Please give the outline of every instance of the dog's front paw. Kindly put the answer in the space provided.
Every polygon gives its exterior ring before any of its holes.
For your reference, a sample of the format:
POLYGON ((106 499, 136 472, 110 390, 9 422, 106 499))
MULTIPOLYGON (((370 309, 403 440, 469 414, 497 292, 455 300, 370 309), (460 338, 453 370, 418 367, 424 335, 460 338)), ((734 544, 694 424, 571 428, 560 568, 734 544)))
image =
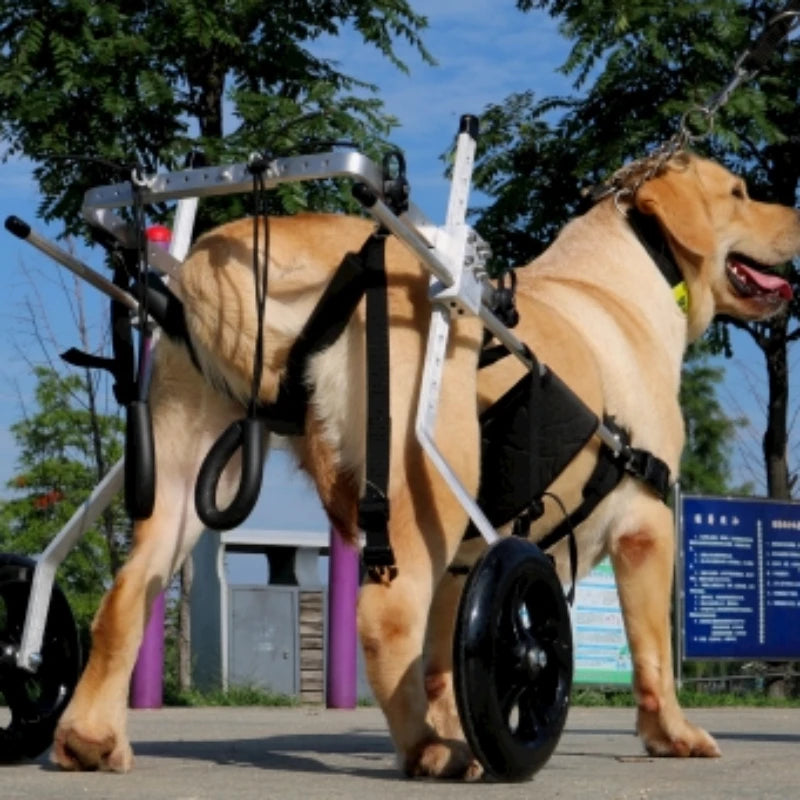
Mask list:
POLYGON ((125 773, 133 767, 133 753, 126 736, 122 733, 115 732, 109 724, 94 724, 63 718, 56 730, 52 755, 53 762, 62 768, 68 770, 99 770, 125 773))
POLYGON ((414 753, 406 758, 405 767, 406 774, 411 777, 427 777, 473 781, 479 780, 483 774, 483 769, 479 762, 475 759, 468 745, 461 741, 434 739, 419 746, 414 753))
POLYGON ((719 757, 721 752, 714 738, 703 729, 693 725, 683 718, 678 721, 669 721, 662 719, 660 713, 639 710, 638 730, 648 754, 655 756, 678 757, 719 757))

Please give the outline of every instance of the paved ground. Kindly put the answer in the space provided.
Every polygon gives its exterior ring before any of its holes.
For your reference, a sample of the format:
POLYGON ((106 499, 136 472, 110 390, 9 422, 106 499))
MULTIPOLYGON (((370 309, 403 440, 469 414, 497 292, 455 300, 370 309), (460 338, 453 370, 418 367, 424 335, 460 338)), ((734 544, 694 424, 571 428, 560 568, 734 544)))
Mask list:
POLYGON ((690 716, 718 736, 724 758, 709 761, 652 759, 642 755, 638 739, 632 735, 633 711, 621 709, 573 709, 556 753, 532 781, 524 784, 468 784, 405 781, 396 772, 391 746, 380 713, 372 708, 347 711, 256 708, 221 709, 209 708, 132 712, 130 726, 136 757, 135 771, 127 775, 59 773, 46 760, 0 769, 0 799, 5 800, 74 800, 79 798, 199 800, 355 798, 385 800, 419 798, 473 798, 595 800, 737 800, 747 798, 791 800, 800 796, 800 710, 754 709, 691 710, 690 716))

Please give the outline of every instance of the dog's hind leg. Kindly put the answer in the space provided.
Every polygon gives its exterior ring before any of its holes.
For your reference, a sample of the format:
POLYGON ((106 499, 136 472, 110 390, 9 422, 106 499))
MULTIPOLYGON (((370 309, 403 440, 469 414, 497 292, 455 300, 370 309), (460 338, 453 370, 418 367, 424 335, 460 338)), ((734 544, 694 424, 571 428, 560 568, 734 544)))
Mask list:
POLYGON ((456 705, 453 684, 453 644, 457 607, 466 578, 464 574, 453 574, 446 572, 440 581, 434 595, 429 616, 424 654, 425 687, 428 704, 428 721, 440 737, 446 740, 464 740, 456 705))
MULTIPOLYGON (((414 509, 410 500, 401 504, 395 495, 392 507, 393 526, 404 528, 402 540, 392 537, 398 573, 394 580, 378 582, 367 580, 361 591, 358 608, 359 628, 370 683, 385 715, 404 771, 410 776, 478 777, 480 768, 463 740, 455 709, 450 664, 437 662, 426 674, 423 658, 423 648, 434 585, 445 568, 440 536, 444 525, 457 519, 457 526, 464 527, 462 514, 428 514, 426 510, 414 509), (419 523, 424 536, 414 530, 419 523)), ((452 619, 438 621, 433 630, 447 640, 443 647, 452 648, 452 619)))
POLYGON ((424 655, 425 675, 425 685, 428 701, 428 720, 438 735, 445 739, 463 740, 464 736, 455 698, 453 680, 453 645, 458 606, 469 570, 485 550, 486 544, 482 538, 473 538, 461 543, 455 558, 453 571, 448 570, 440 581, 434 596, 429 616, 424 655))
MULTIPOLYGON (((416 331, 424 328, 421 322, 414 328, 393 328, 392 353, 403 353, 405 359, 394 358, 392 373, 392 449, 389 532, 398 571, 394 580, 366 581, 359 598, 358 618, 368 677, 385 715, 405 773, 443 777, 470 777, 479 773, 479 766, 458 733, 452 714, 446 711, 447 723, 439 731, 432 724, 443 708, 454 709, 448 664, 436 666, 437 676, 428 673, 427 686, 423 657, 429 613, 436 589, 456 551, 466 526, 468 516, 417 444, 413 426, 416 393, 409 391, 418 381, 422 342, 416 331), (433 695, 435 709, 429 718, 429 701, 433 695), (438 688, 433 684, 445 680, 438 688)), ((443 382, 436 438, 438 448, 468 491, 477 491, 479 467, 479 443, 475 375, 479 328, 455 334, 443 382)), ((452 621, 444 620, 438 630, 451 648, 452 621)))
POLYGON ((650 754, 665 756, 718 756, 720 752, 714 739, 705 731, 689 723, 680 708, 675 691, 672 657, 670 611, 674 557, 674 542, 672 514, 669 508, 659 501, 639 495, 630 505, 621 533, 612 540, 611 554, 634 668, 634 689, 638 704, 637 730, 650 754))
MULTIPOLYGON (((126 730, 127 705, 129 682, 152 601, 167 584, 193 546, 203 527, 194 509, 194 485, 199 466, 211 444, 237 413, 234 405, 207 386, 179 354, 164 352, 172 346, 165 342, 160 345, 152 396, 156 458, 156 492, 154 512, 149 519, 135 523, 133 548, 125 565, 120 569, 95 618, 92 631, 92 647, 88 663, 55 733, 53 760, 65 769, 96 769, 127 771, 132 765, 132 753, 126 730)), ((222 493, 231 492, 236 467, 233 463, 222 493)))

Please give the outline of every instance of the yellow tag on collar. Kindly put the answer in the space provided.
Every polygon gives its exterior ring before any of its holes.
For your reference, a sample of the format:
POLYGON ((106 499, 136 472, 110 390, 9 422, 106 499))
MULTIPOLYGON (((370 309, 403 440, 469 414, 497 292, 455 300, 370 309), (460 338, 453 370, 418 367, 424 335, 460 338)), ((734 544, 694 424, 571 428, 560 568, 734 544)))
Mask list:
POLYGON ((688 314, 689 310, 689 294, 687 284, 683 281, 673 287, 673 295, 676 302, 679 307, 684 314, 688 314))

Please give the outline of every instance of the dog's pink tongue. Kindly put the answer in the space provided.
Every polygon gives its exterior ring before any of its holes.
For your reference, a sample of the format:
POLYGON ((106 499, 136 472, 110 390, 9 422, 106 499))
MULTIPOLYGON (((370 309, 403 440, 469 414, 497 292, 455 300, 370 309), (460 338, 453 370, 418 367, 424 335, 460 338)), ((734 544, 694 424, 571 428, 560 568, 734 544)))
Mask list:
POLYGON ((777 293, 785 300, 791 300, 793 296, 793 292, 789 283, 779 276, 760 272, 747 266, 739 261, 735 261, 738 270, 746 274, 749 280, 765 292, 772 292, 777 293))

